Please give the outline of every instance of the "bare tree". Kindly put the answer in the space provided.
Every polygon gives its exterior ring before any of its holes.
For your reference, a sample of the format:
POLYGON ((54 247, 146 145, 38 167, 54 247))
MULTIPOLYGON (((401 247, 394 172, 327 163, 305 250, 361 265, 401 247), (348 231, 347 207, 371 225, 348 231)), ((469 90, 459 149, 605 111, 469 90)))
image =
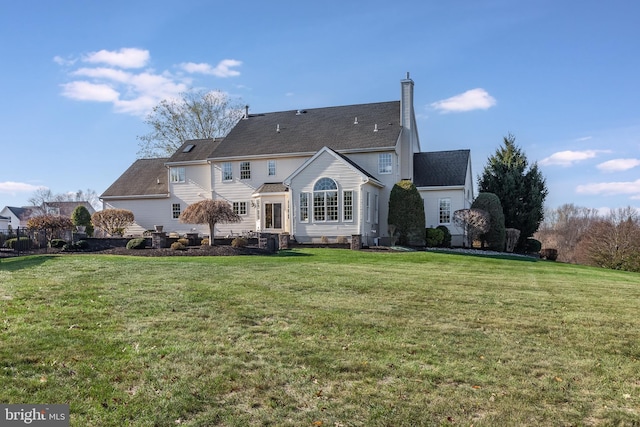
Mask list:
POLYGON ((236 124, 242 117, 244 113, 243 107, 240 101, 231 99, 226 93, 219 91, 189 91, 181 94, 180 99, 166 99, 160 102, 145 119, 145 123, 150 126, 151 130, 148 134, 137 137, 139 141, 138 157, 157 157, 170 156, 181 146, 184 141, 192 139, 208 139, 225 136, 236 124))
POLYGON ((578 263, 578 249, 591 226, 597 221, 602 219, 596 209, 577 206, 573 204, 565 204, 556 209, 547 209, 545 212, 544 220, 535 236, 542 244, 543 248, 550 248, 557 249, 558 253, 558 260, 563 262, 578 263))
POLYGON ((240 216, 233 211, 232 207, 228 202, 221 200, 213 200, 207 199, 195 203, 188 206, 181 214, 179 220, 184 223, 195 224, 208 224, 210 234, 209 245, 214 245, 215 224, 219 223, 232 223, 241 221, 240 216))
POLYGON ((79 190, 65 193, 53 193, 50 188, 40 187, 32 193, 31 197, 28 200, 31 206, 42 208, 46 202, 66 202, 70 201, 77 202, 86 201, 90 203, 95 210, 99 210, 101 206, 98 195, 94 189, 79 190))
POLYGON ((490 216, 485 210, 473 208, 471 209, 463 209, 455 211, 453 216, 454 224, 463 229, 466 236, 469 247, 473 247, 473 241, 477 239, 480 235, 489 231, 490 227, 490 216))
POLYGON ((605 268, 629 271, 640 271, 640 215, 635 209, 628 207, 613 211, 606 217, 594 222, 590 227, 581 245, 578 256, 579 262, 605 268))

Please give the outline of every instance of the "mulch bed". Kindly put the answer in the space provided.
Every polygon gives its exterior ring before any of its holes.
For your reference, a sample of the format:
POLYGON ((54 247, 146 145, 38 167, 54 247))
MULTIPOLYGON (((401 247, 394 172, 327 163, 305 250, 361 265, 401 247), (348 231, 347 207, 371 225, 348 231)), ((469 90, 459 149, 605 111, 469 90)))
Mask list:
MULTIPOLYGON (((124 255, 154 257, 179 256, 227 256, 250 255, 268 255, 273 253, 266 250, 250 246, 242 248, 237 248, 227 245, 219 245, 215 246, 207 246, 189 247, 184 250, 174 250, 169 248, 155 249, 150 248, 140 249, 128 249, 124 247, 118 247, 106 249, 98 251, 64 251, 52 248, 33 250, 26 252, 21 252, 21 255, 50 254, 101 254, 124 255)), ((16 255, 13 251, 7 252, 2 250, 0 257, 11 257, 16 255)))

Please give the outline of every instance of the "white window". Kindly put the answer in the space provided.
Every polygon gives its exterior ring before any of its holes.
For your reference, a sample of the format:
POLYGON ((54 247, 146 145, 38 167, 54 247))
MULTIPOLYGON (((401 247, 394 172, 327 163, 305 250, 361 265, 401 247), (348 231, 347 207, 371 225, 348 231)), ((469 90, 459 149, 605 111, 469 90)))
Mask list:
POLYGON ((343 221, 353 221, 353 191, 343 191, 343 221))
POLYGON ((379 174, 391 174, 392 172, 392 154, 390 153, 381 153, 379 154, 378 163, 378 168, 379 174))
POLYGON ((172 206, 172 217, 173 219, 177 219, 180 217, 181 211, 181 207, 180 203, 173 203, 172 206))
POLYGON ((379 223, 379 201, 378 194, 375 194, 374 197, 374 223, 377 224, 379 223))
POLYGON ((439 224, 451 224, 451 199, 449 198, 439 199, 439 224))
POLYGON ((336 182, 330 178, 322 178, 317 181, 314 187, 313 198, 313 203, 314 221, 322 222, 323 221, 338 221, 338 191, 336 182))
POLYGON ((247 202, 233 202, 232 206, 233 208, 233 212, 237 214, 242 216, 247 215, 247 202))
POLYGON ((371 220, 370 200, 370 192, 367 191, 366 194, 366 208, 365 206, 366 212, 366 222, 370 222, 371 220))
POLYGON ((184 183, 185 181, 185 168, 183 167, 174 167, 170 168, 170 182, 175 183, 184 183))
POLYGON ((275 176, 276 174, 276 161, 274 160, 269 160, 268 163, 268 175, 271 176, 275 176))
POLYGON ((309 218, 309 193, 300 193, 299 202, 300 221, 303 222, 308 222, 309 218))
POLYGON ((222 180, 225 181, 229 181, 233 180, 233 172, 232 163, 230 162, 226 162, 222 164, 222 180))
POLYGON ((246 161, 244 161, 240 163, 240 179, 243 180, 247 180, 251 179, 251 166, 250 162, 246 161))

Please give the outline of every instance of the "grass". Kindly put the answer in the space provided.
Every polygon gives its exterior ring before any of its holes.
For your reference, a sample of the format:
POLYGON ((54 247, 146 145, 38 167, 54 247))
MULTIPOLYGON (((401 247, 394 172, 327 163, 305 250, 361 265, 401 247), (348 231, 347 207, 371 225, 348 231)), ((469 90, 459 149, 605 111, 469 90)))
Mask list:
POLYGON ((0 403, 70 403, 71 426, 277 426, 584 425, 640 425, 640 275, 564 264, 431 253, 370 253, 341 250, 310 249, 286 251, 276 256, 138 258, 134 257, 77 255, 28 257, 3 260, 0 266, 0 403))

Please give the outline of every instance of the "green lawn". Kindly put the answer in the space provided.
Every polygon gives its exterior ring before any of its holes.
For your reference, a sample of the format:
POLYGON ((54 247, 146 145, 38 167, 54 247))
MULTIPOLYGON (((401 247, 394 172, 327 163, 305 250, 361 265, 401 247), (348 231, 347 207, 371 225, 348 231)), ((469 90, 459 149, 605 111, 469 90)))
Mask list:
POLYGON ((640 425, 640 275, 564 264, 431 253, 371 253, 332 249, 291 250, 272 256, 146 258, 99 255, 37 256, 2 260, 0 267, 0 403, 70 403, 71 426, 281 426, 409 426, 432 425, 497 426, 640 425))

